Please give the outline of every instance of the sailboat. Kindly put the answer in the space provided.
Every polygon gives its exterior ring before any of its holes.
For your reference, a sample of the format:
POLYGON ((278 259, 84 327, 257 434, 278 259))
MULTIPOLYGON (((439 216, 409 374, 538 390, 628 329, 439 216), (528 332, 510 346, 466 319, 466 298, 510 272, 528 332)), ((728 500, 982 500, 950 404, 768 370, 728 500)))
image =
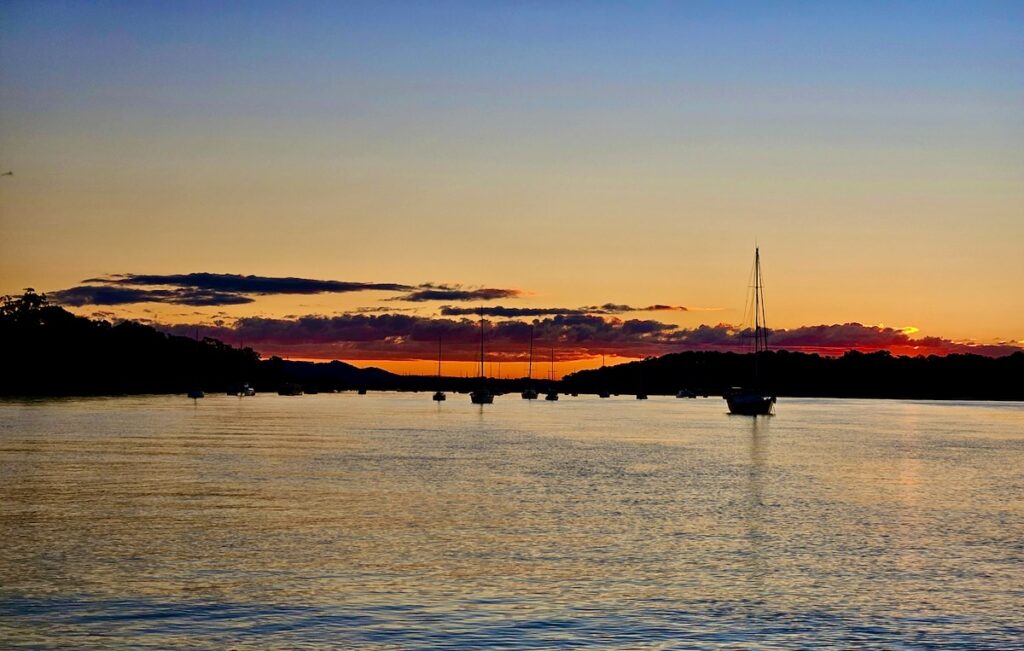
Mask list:
POLYGON ((773 414, 776 397, 762 389, 759 373, 759 356, 768 350, 767 339, 767 331, 763 298, 763 287, 761 274, 759 250, 756 246, 755 253, 754 286, 754 350, 753 355, 754 367, 752 388, 731 388, 724 395, 731 414, 755 416, 773 414))
POLYGON ((529 400, 533 400, 537 398, 538 394, 537 390, 528 385, 532 380, 532 366, 533 350, 534 326, 531 324, 530 337, 528 370, 527 388, 522 391, 521 395, 522 399, 529 400))
MULTIPOLYGON (((438 339, 438 363, 437 374, 438 384, 440 386, 442 374, 441 376, 442 365, 441 348, 442 342, 441 338, 438 339)), ((432 395, 432 400, 439 402, 446 400, 446 395, 440 388, 432 395)))
POLYGON ((484 356, 484 325, 483 312, 481 309, 480 322, 480 345, 479 378, 479 384, 478 388, 470 393, 471 403, 480 405, 493 403, 494 396, 486 387, 484 356))
POLYGON ((559 398, 558 394, 553 385, 554 381, 554 346, 551 350, 549 377, 549 381, 553 384, 551 388, 545 396, 545 401, 557 401, 559 398))

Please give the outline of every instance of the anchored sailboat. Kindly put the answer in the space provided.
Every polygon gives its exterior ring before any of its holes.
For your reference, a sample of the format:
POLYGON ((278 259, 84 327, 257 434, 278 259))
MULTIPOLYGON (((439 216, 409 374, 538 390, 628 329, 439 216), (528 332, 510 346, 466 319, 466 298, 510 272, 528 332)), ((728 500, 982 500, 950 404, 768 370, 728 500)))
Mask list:
POLYGON ((493 403, 494 396, 486 387, 485 369, 484 360, 484 327, 483 310, 481 310, 480 321, 480 351, 479 372, 478 376, 479 380, 479 384, 478 388, 470 393, 471 403, 480 405, 493 403))
POLYGON ((446 395, 440 388, 442 373, 441 374, 442 368, 442 340, 439 336, 438 343, 438 358, 437 377, 439 389, 433 394, 432 399, 438 402, 446 400, 446 395))
POLYGON ((761 379, 759 373, 759 356, 768 350, 767 337, 767 329, 764 308, 763 293, 759 249, 755 247, 754 292, 754 349, 753 356, 754 366, 752 388, 733 388, 726 392, 724 397, 732 414, 753 416, 762 415, 769 415, 773 413, 777 397, 761 389, 761 379))
POLYGON ((521 394, 522 399, 533 400, 537 398, 538 394, 537 390, 529 386, 532 380, 532 365, 533 351, 534 325, 531 325, 530 335, 529 354, 527 385, 526 389, 523 390, 521 394))
POLYGON ((554 387, 554 347, 551 347, 549 379, 552 385, 545 397, 545 401, 557 401, 559 398, 558 394, 554 387))

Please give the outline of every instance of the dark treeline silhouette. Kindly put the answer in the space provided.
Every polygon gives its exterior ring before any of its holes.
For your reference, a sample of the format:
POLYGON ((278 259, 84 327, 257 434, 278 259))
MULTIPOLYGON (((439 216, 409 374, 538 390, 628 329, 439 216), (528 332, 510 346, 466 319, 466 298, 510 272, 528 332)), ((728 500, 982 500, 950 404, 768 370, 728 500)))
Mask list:
MULTIPOLYGON (((376 368, 361 369, 339 361, 319 363, 260 358, 254 350, 233 348, 213 338, 196 339, 165 334, 150 326, 130 321, 112 323, 76 316, 29 290, 25 295, 0 299, 0 395, 35 396, 184 393, 197 387, 209 392, 226 391, 247 382, 261 392, 275 391, 288 384, 319 391, 359 389, 468 392, 480 384, 476 378, 395 375, 376 368)), ((849 352, 839 358, 784 351, 764 353, 759 360, 764 387, 780 396, 1024 400, 1024 352, 998 358, 959 354, 942 357, 895 357, 886 352, 870 353, 849 352)), ((730 387, 750 384, 753 356, 726 352, 682 352, 636 362, 573 373, 559 382, 520 379, 488 380, 488 388, 497 393, 517 393, 529 386, 541 391, 556 390, 560 392, 672 395, 683 388, 714 396, 730 387)))
MULTIPOLYGON (((850 351, 837 358, 789 351, 773 351, 762 354, 758 360, 762 387, 781 396, 944 399, 1024 400, 1024 353, 1020 352, 1000 358, 961 354, 921 357, 898 357, 886 352, 865 353, 850 351)), ((731 386, 750 386, 753 375, 753 355, 722 352, 682 352, 615 366, 578 372, 564 377, 563 391, 629 393, 642 390, 650 394, 673 394, 684 388, 703 394, 718 395, 731 386)))
POLYGON ((150 326, 131 321, 112 323, 76 316, 60 307, 48 304, 45 297, 30 291, 21 296, 0 298, 0 395, 40 396, 163 393, 184 393, 196 387, 211 392, 225 391, 248 383, 260 391, 275 391, 286 383, 297 383, 311 389, 384 388, 394 375, 378 369, 362 369, 340 362, 321 364, 283 360, 275 357, 263 361, 251 348, 237 349, 211 338, 200 339, 168 335, 150 326))

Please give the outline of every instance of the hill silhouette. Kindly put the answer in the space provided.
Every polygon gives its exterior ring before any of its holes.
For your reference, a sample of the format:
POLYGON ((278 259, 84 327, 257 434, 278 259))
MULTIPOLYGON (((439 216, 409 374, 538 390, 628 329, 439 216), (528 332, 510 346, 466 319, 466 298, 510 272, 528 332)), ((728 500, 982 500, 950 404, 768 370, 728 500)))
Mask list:
MULTIPOLYGON (((788 351, 769 351, 759 358, 762 387, 781 396, 931 399, 1024 400, 1024 352, 998 358, 965 354, 919 357, 893 356, 887 351, 868 353, 850 351, 837 358, 788 351)), ((564 391, 630 393, 642 390, 650 394, 673 394, 684 388, 698 392, 719 395, 729 387, 749 385, 753 374, 752 355, 720 352, 682 352, 605 368, 583 371, 566 376, 562 382, 564 391)))
POLYGON ((237 349, 211 338, 197 339, 165 334, 150 326, 132 321, 123 321, 116 324, 77 316, 58 306, 49 304, 44 297, 30 290, 20 297, 8 296, 0 300, 0 395, 46 396, 163 393, 183 393, 198 387, 206 391, 224 391, 247 382, 260 391, 275 391, 285 383, 296 383, 311 389, 377 388, 387 384, 395 376, 379 369, 361 369, 342 362, 316 363, 284 360, 274 357, 263 361, 251 348, 237 349))

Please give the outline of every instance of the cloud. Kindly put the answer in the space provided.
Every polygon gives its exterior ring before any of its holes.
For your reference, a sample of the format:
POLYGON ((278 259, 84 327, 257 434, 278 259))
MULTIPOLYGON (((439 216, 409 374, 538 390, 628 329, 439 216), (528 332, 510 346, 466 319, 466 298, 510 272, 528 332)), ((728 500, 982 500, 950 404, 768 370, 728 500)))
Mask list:
POLYGON ((85 285, 48 293, 48 298, 63 305, 76 306, 93 305, 112 306, 138 303, 153 302, 197 306, 232 305, 251 303, 254 299, 236 293, 220 291, 188 289, 143 289, 130 287, 108 286, 91 286, 85 285))
MULTIPOLYGON (((473 361, 479 354, 479 325, 476 319, 416 316, 418 315, 352 313, 332 316, 308 315, 291 319, 243 318, 230 325, 203 328, 203 334, 236 344, 241 341, 266 355, 320 359, 379 360, 436 360, 438 340, 442 342, 445 360, 473 361)), ((750 349, 750 331, 724 324, 685 328, 649 319, 623 319, 610 315, 557 314, 529 323, 513 320, 486 323, 487 358, 525 362, 532 327, 536 345, 542 348, 554 347, 558 361, 587 359, 603 355, 637 358, 687 350, 746 352, 750 349)), ((966 353, 1000 357, 1022 349, 1012 341, 983 345, 934 337, 913 338, 907 329, 849 323, 772 330, 769 339, 772 348, 839 356, 850 349, 865 352, 884 350, 903 355, 966 353)), ((192 336, 195 324, 159 327, 167 331, 192 336)))
POLYGON ((445 316, 478 315, 509 318, 554 315, 619 314, 634 312, 661 311, 687 311, 687 307, 671 305, 653 305, 645 307, 635 307, 623 304, 606 303, 602 305, 585 306, 574 308, 556 307, 534 308, 523 308, 499 306, 468 307, 442 306, 441 314, 445 316))
POLYGON ((197 272, 195 273, 159 275, 147 274, 121 274, 105 277, 87 279, 81 282, 110 285, 145 286, 166 286, 256 295, 287 294, 296 294, 305 295, 323 293, 344 293, 362 291, 409 291, 413 286, 395 283, 378 283, 311 279, 291 277, 273 277, 250 275, 197 272))
POLYGON ((68 305, 118 305, 147 302, 156 302, 207 306, 212 305, 229 305, 253 302, 255 296, 280 295, 306 295, 371 291, 401 292, 405 294, 388 300, 419 302, 439 300, 450 301, 486 301, 504 298, 516 298, 523 294, 522 290, 484 287, 468 288, 462 286, 427 283, 415 285, 386 282, 368 282, 196 272, 181 274, 121 274, 85 279, 83 285, 49 293, 53 300, 68 305))
POLYGON ((446 305, 441 307, 440 313, 445 316, 476 315, 513 318, 520 317, 578 314, 586 314, 587 310, 580 308, 524 308, 497 306, 475 307, 459 307, 446 305))
POLYGON ((437 301, 486 301, 507 298, 517 298, 523 294, 522 290, 516 289, 494 288, 482 288, 468 289, 458 285, 435 285, 427 284, 416 290, 389 300, 414 302, 437 301))

